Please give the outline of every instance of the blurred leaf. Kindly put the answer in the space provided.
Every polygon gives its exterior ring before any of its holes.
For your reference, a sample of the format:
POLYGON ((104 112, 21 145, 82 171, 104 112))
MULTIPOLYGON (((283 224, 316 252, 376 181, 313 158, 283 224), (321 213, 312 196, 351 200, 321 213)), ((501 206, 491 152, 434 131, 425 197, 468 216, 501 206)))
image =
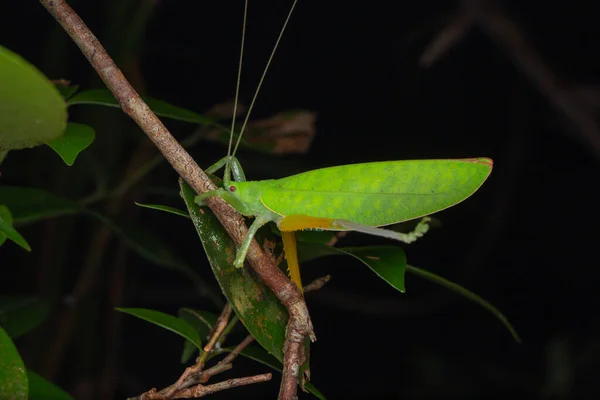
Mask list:
POLYGON ((28 369, 27 371, 27 375, 29 386, 29 400, 74 400, 74 398, 57 386, 36 373, 28 369))
POLYGON ((207 208, 200 209, 194 201, 196 194, 187 184, 180 179, 181 193, 189 212, 190 216, 199 235, 215 276, 224 294, 227 298, 236 314, 256 341, 279 360, 284 359, 282 350, 288 316, 287 311, 271 291, 247 268, 234 268, 233 263, 236 252, 236 248, 232 240, 211 211, 207 208))
POLYGON ((185 340, 182 352, 180 359, 181 364, 186 364, 194 355, 195 353, 199 351, 199 350, 191 341, 187 340, 185 340))
MULTIPOLYGON (((212 328, 218 317, 210 312, 195 310, 187 308, 180 308, 178 312, 178 316, 192 326, 198 333, 201 339, 205 340, 208 336, 212 328)), ((198 349, 189 340, 185 340, 184 347, 181 357, 181 363, 187 363, 198 349)))
POLYGON ((166 212, 181 216, 188 218, 190 218, 188 213, 186 211, 173 207, 164 205, 146 204, 139 203, 135 202, 135 204, 141 207, 157 210, 166 212))
MULTIPOLYGON (((240 352, 240 355, 258 362, 271 368, 279 372, 283 371, 282 370, 282 363, 274 357, 268 353, 262 348, 254 346, 248 346, 240 352)), ((316 397, 322 400, 326 400, 325 396, 313 385, 308 382, 305 385, 305 389, 316 397)), ((235 347, 222 348, 224 352, 232 352, 235 347)))
POLYGON ((198 274, 175 252, 158 237, 152 231, 122 224, 113 218, 107 216, 94 211, 88 211, 88 213, 99 220, 110 228, 133 250, 141 256, 154 264, 183 272, 191 277, 198 274))
POLYGON ((78 204, 69 200, 59 197, 40 189, 24 187, 8 186, 0 186, 0 197, 2 204, 5 204, 11 211, 13 218, 13 224, 19 224, 33 222, 46 218, 55 217, 60 215, 71 214, 81 210, 78 204))
POLYGON ((33 297, 13 296, 5 295, 0 297, 0 324, 9 336, 14 339, 30 331, 36 327, 48 316, 50 309, 48 303, 39 298, 33 297))
POLYGON ((316 258, 332 255, 349 255, 360 261, 367 266, 381 278, 393 287, 403 293, 405 292, 405 282, 404 282, 406 263, 406 257, 403 249, 397 246, 373 246, 357 247, 337 248, 314 242, 298 242, 298 256, 301 263, 307 262, 316 258))
MULTIPOLYGON (((12 216, 9 209, 4 205, 0 205, 0 219, 3 219, 5 223, 6 223, 11 226, 12 226, 13 221, 12 216)), ((0 232, 0 247, 6 241, 7 237, 4 233, 0 232)))
POLYGON ((67 100, 76 93, 79 88, 79 85, 72 85, 67 81, 54 81, 54 84, 57 89, 65 101, 66 100, 67 100))
POLYGON ((476 294, 461 286, 435 274, 407 264, 407 271, 413 274, 445 287, 458 294, 479 305, 488 311, 501 321, 518 343, 522 343, 518 334, 514 328, 510 323, 504 314, 500 312, 497 308, 487 301, 476 294))
MULTIPOLYGON (((156 115, 186 122, 202 124, 203 125, 220 126, 218 123, 208 118, 189 110, 169 104, 171 103, 145 96, 141 97, 156 115)), ((67 102, 69 106, 81 104, 93 104, 120 108, 119 104, 110 91, 106 89, 93 89, 80 92, 71 98, 67 102)))
POLYGON ((21 57, 0 45, 0 100, 0 150, 6 150, 27 148, 39 145, 62 135, 66 125, 67 118, 66 105, 61 95, 51 82, 36 68, 21 57))
POLYGON ((28 384, 26 372, 23 362, 17 350, 8 334, 0 327, 0 399, 28 399, 28 384))
POLYGON ((0 208, 0 239, 2 243, 8 238, 27 251, 31 251, 30 247, 26 240, 12 227, 12 224, 9 220, 9 218, 4 219, 3 215, 5 215, 10 212, 6 206, 2 205, 0 208))
POLYGON ((138 308, 115 308, 119 311, 132 315, 176 333, 181 336, 190 341, 199 349, 202 349, 202 341, 198 333, 190 324, 183 320, 174 316, 168 314, 153 310, 138 308))
POLYGON ((86 125, 74 123, 68 123, 64 134, 57 138, 46 143, 63 159, 63 160, 68 166, 72 166, 78 154, 90 145, 94 141, 95 137, 94 129, 86 125))

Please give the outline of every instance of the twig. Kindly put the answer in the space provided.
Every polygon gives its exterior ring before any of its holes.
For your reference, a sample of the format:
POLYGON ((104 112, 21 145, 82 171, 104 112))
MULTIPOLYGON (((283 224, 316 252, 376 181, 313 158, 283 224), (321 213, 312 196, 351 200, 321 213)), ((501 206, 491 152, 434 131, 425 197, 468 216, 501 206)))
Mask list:
POLYGON ((209 335, 209 339, 203 350, 203 354, 199 358, 198 364, 201 364, 201 369, 208 356, 212 351, 219 340, 222 334, 227 326, 232 313, 232 308, 230 304, 231 303, 227 303, 217 321, 213 327, 209 335))
POLYGON ((249 335, 241 342, 235 347, 233 351, 232 351, 220 362, 225 363, 232 363, 235 358, 239 355, 241 351, 251 343, 255 340, 254 339, 251 335, 249 335))
POLYGON ((236 378, 206 386, 200 385, 200 384, 192 388, 182 390, 178 392, 172 397, 173 399, 184 398, 198 398, 220 391, 230 389, 236 387, 258 383, 269 381, 272 377, 272 373, 266 373, 264 374, 241 378, 236 378))
MULTIPOLYGON (((170 399, 179 390, 184 387, 191 386, 188 382, 198 380, 200 379, 194 377, 199 374, 202 370, 209 354, 211 353, 215 345, 218 341, 230 318, 232 311, 231 305, 228 302, 223 309, 217 321, 211 330, 207 344, 204 346, 203 351, 197 360, 195 365, 187 368, 177 381, 172 385, 162 390, 158 394, 159 398, 165 398, 170 399)), ((216 375, 213 373, 212 375, 208 375, 205 381, 211 376, 216 375)), ((225 371, 219 369, 219 373, 225 371)), ((231 368, 230 364, 227 369, 231 368)))
MULTIPOLYGON (((155 144, 179 175, 198 193, 216 189, 208 177, 187 152, 175 139, 128 82, 97 39, 81 19, 64 0, 39 0, 43 5, 77 44, 95 70, 118 101, 123 111, 135 121, 155 144)), ((274 263, 273 257, 264 253, 257 243, 253 241, 247 254, 247 258, 251 266, 257 274, 274 293, 288 311, 289 317, 284 345, 284 368, 279 397, 281 399, 292 399, 296 397, 299 370, 304 361, 304 355, 300 345, 308 337, 316 341, 307 308, 302 295, 296 287, 274 263)), ((212 197, 206 201, 225 229, 235 242, 240 244, 247 233, 247 228, 241 215, 220 198, 212 197)))

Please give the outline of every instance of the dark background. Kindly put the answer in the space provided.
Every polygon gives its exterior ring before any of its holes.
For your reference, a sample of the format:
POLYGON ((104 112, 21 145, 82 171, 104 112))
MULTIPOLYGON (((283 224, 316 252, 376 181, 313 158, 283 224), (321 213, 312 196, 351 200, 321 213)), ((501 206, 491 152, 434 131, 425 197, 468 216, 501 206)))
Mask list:
MULTIPOLYGON (((259 97, 253 118, 257 120, 294 107, 317 112, 317 134, 307 155, 266 156, 244 151, 239 156, 250 179, 276 178, 312 168, 365 161, 486 156, 495 159, 494 172, 479 192, 465 203, 437 215, 444 225, 406 249, 410 263, 458 282, 500 307, 521 334, 524 343, 519 346, 497 320, 474 304, 417 277, 407 276, 407 294, 400 294, 351 259, 324 259, 304 267, 304 281, 331 272, 331 284, 307 298, 318 340, 312 347, 312 382, 329 398, 494 398, 522 395, 532 398, 599 398, 600 321, 597 315, 598 257, 597 181, 600 170, 600 137, 595 118, 600 98, 595 86, 599 74, 597 2, 329 2, 301 0, 259 97), (469 3, 472 11, 482 4, 488 21, 471 28, 427 69, 418 59, 453 18, 469 3)), ((82 217, 63 217, 19 229, 35 250, 28 255, 10 243, 0 249, 3 270, 11 272, 0 280, 2 292, 41 295, 52 304, 52 315, 42 327, 16 342, 27 364, 79 398, 122 398, 174 382, 184 368, 179 362, 181 338, 160 328, 113 311, 112 306, 146 307, 172 313, 184 306, 219 312, 210 300, 199 296, 185 276, 156 266, 130 252, 114 237, 103 235, 99 225, 82 217)), ((116 1, 70 1, 140 92, 200 112, 233 97, 243 1, 116 1)), ((73 168, 66 167, 47 147, 11 153, 2 165, 2 184, 35 186, 75 200, 91 194, 99 181, 113 188, 127 172, 156 152, 142 132, 117 110, 84 106, 70 109, 70 120, 94 126, 98 139, 73 168)), ((66 78, 86 89, 103 87, 81 53, 38 2, 5 2, 0 6, 1 44, 22 55, 52 79, 66 78)), ((131 224, 157 233, 200 271, 213 288, 217 286, 192 226, 184 220, 134 208, 133 201, 183 206, 177 196, 176 175, 165 162, 120 200, 98 202, 95 206, 131 224)), ((248 104, 290 2, 256 1, 250 3, 245 64, 241 88, 242 101, 248 104)), ((272 382, 214 395, 214 399, 241 396, 275 398, 279 374, 272 382)), ((223 146, 203 142, 189 151, 205 167, 225 154, 223 146)), ((265 372, 266 367, 239 358, 229 377, 265 372)), ((166 121, 176 138, 184 138, 195 129, 192 125, 166 121)), ((343 244, 381 243, 379 239, 353 234, 343 244)))

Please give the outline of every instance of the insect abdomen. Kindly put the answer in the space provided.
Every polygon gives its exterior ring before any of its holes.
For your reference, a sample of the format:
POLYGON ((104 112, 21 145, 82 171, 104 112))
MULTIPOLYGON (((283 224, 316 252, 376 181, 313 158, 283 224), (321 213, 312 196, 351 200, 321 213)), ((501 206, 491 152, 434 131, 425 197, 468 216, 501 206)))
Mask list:
POLYGON ((467 160, 425 160, 385 162, 358 164, 314 170, 274 181, 262 194, 261 200, 266 207, 281 215, 305 215, 322 218, 345 219, 371 226, 382 226, 416 218, 436 212, 451 206, 467 198, 485 181, 491 169, 491 159, 469 159, 467 160))

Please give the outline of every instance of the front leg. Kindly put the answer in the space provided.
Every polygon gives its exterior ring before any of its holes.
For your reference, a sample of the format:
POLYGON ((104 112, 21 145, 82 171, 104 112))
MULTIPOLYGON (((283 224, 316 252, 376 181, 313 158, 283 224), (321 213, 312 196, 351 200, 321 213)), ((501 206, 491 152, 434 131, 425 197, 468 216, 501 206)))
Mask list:
POLYGON ((251 243, 255 236, 258 230, 270 220, 259 216, 258 215, 248 230, 246 235, 237 252, 236 258, 233 265, 237 268, 241 268, 243 265, 249 248, 251 243))

